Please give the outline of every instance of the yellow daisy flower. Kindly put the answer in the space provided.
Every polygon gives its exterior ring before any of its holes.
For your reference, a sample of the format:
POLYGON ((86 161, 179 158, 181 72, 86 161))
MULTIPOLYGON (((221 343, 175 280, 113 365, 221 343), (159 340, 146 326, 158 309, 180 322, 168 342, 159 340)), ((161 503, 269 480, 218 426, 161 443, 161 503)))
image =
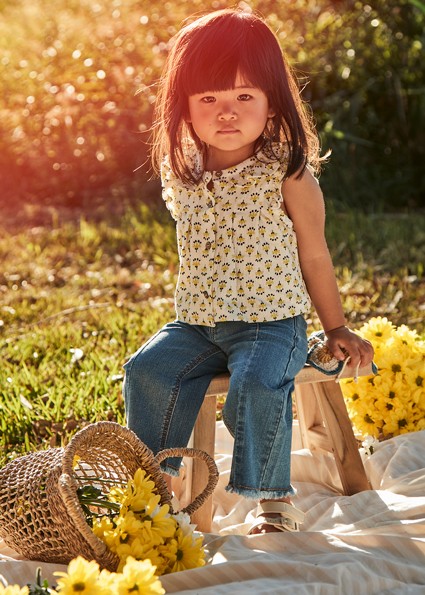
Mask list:
POLYGON ((104 542, 110 548, 115 539, 114 530, 115 532, 115 525, 109 517, 103 516, 102 517, 93 519, 93 525, 92 529, 95 535, 104 542))
POLYGON ((396 327, 385 317, 374 317, 367 323, 360 328, 359 333, 362 337, 367 339, 372 342, 375 347, 379 348, 379 346, 390 338, 395 330, 396 327))
POLYGON ((144 554, 145 550, 139 539, 136 538, 132 543, 122 543, 124 544, 117 543, 116 547, 110 549, 119 556, 120 562, 118 568, 118 572, 121 572, 125 564, 126 560, 129 556, 133 556, 138 560, 146 558, 144 554))
POLYGON ((156 546, 150 550, 146 551, 144 557, 140 559, 150 560, 152 564, 156 567, 156 575, 159 576, 163 575, 168 567, 170 558, 167 555, 164 545, 156 546))
POLYGON ((82 595, 104 595, 104 588, 98 582, 100 572, 98 564, 94 561, 88 561, 79 555, 69 563, 67 572, 55 571, 54 575, 58 577, 57 586, 57 590, 63 595, 75 595, 77 592, 82 595))
POLYGON ((167 540, 163 545, 158 546, 157 550, 160 557, 161 557, 162 563, 158 565, 157 574, 160 575, 165 574, 170 572, 170 568, 173 567, 177 559, 178 543, 176 539, 172 538, 167 540))
POLYGON ((408 410, 404 407, 400 407, 388 412, 387 417, 386 415, 384 426, 383 424, 383 429, 386 435, 391 434, 398 435, 405 432, 409 422, 409 414, 408 410))
POLYGON ((177 523, 175 519, 169 514, 169 505, 164 505, 158 508, 153 512, 151 517, 152 523, 151 527, 152 533, 160 539, 165 539, 173 536, 175 532, 177 527, 177 523))
POLYGON ((425 395, 425 365, 421 363, 421 364, 412 366, 405 371, 405 375, 406 383, 410 388, 411 396, 413 401, 418 404, 422 403, 425 395))
POLYGON ((129 511, 123 516, 120 515, 116 521, 116 528, 113 535, 119 535, 120 541, 123 543, 130 541, 132 537, 136 537, 140 535, 143 531, 145 527, 145 523, 138 518, 132 511, 129 511))
POLYGON ((153 493, 157 492, 156 484, 150 477, 144 469, 140 468, 136 472, 132 481, 137 492, 142 493, 140 492, 144 492, 149 496, 153 493))
POLYGON ((398 431, 399 429, 397 421, 389 419, 390 420, 386 421, 383 427, 383 432, 385 436, 390 437, 399 433, 398 431))
POLYGON ((120 560, 120 563, 118 568, 118 572, 121 572, 128 558, 132 557, 138 560, 150 560, 153 565, 157 567, 157 575, 162 574, 162 570, 168 562, 168 559, 164 558, 160 550, 161 546, 143 543, 140 539, 136 539, 130 544, 122 544, 118 546, 116 552, 120 560))
POLYGON ((416 430, 410 430, 413 431, 420 431, 425 429, 425 417, 421 417, 417 422, 416 427, 415 425, 416 430))
POLYGON ((117 573, 109 571, 103 568, 100 572, 98 579, 98 583, 105 593, 111 594, 115 594, 116 590, 116 579, 117 573))
MULTIPOLYGON (((130 480, 124 494, 123 503, 134 511, 140 511, 144 509, 152 497, 158 493, 154 482, 150 479, 148 477, 145 470, 139 468, 136 472, 134 478, 130 480)), ((160 497, 157 496, 159 503, 160 497)))
POLYGON ((29 590, 27 586, 21 587, 18 585, 12 585, 4 586, 1 581, 0 584, 0 595, 27 595, 29 594, 29 590))
POLYGON ((175 540, 177 544, 176 560, 170 568, 170 572, 174 572, 199 567, 205 565, 204 550, 202 546, 203 541, 202 537, 196 538, 191 535, 185 535, 181 529, 177 529, 175 540))
POLYGON ((414 350, 423 350, 423 345, 421 345, 422 341, 416 331, 411 329, 405 325, 402 325, 397 328, 396 333, 397 337, 404 343, 414 350))
POLYGON ((132 595, 138 593, 145 595, 161 595, 165 593, 160 581, 155 574, 156 567, 148 560, 139 561, 129 556, 121 574, 116 574, 116 591, 113 592, 119 595, 132 595))

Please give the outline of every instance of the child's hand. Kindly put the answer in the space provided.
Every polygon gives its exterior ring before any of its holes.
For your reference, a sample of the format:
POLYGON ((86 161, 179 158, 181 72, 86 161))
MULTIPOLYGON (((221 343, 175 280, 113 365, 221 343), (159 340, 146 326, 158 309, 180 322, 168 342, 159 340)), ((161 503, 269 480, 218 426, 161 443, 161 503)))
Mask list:
POLYGON ((350 367, 364 367, 371 363, 373 359, 374 351, 372 344, 367 340, 363 339, 345 326, 342 326, 325 333, 327 338, 326 344, 335 357, 339 360, 344 361, 349 355, 350 359, 347 365, 350 367))

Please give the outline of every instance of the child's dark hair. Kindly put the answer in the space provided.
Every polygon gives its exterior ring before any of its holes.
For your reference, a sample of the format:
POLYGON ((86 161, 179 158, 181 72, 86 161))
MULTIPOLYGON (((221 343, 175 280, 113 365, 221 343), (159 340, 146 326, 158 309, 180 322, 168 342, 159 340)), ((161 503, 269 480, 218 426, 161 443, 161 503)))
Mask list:
POLYGON ((191 168, 184 150, 184 138, 191 137, 202 154, 206 157, 206 146, 197 136, 188 120, 188 96, 206 91, 221 91, 233 88, 238 71, 247 82, 264 92, 275 115, 269 122, 264 133, 257 141, 255 152, 282 141, 288 143, 289 159, 286 177, 302 171, 307 163, 318 170, 319 160, 319 141, 313 125, 300 97, 298 85, 283 55, 276 37, 262 19, 253 14, 231 9, 226 9, 211 13, 196 20, 182 29, 176 36, 168 57, 160 83, 155 110, 155 121, 153 130, 152 159, 154 170, 158 172, 164 156, 169 155, 171 168, 182 181, 196 184, 199 180, 191 168))

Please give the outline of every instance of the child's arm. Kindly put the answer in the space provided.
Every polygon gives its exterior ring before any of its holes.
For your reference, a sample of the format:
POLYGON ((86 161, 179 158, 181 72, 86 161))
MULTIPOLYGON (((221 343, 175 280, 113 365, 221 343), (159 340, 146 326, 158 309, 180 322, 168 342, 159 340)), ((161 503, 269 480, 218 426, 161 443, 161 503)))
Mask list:
POLYGON ((373 357, 373 348, 369 341, 364 340, 345 326, 346 322, 342 307, 332 262, 325 238, 325 212, 323 196, 318 183, 311 173, 306 169, 300 179, 293 177, 286 180, 282 185, 283 207, 293 223, 297 238, 299 255, 302 272, 307 288, 326 335, 329 348, 337 359, 343 360, 346 356, 342 350, 343 348, 350 356, 349 366, 359 365, 364 366, 370 363, 373 357))

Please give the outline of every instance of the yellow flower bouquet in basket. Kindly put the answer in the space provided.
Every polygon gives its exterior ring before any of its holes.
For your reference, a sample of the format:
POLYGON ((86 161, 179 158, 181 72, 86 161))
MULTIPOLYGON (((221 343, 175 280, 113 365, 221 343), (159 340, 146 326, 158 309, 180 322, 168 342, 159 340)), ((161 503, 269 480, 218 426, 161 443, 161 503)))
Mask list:
POLYGON ((161 503, 161 498, 154 483, 145 470, 139 468, 126 485, 118 484, 104 496, 101 488, 90 486, 80 489, 79 498, 86 513, 88 522, 92 527, 94 534, 108 546, 109 550, 117 555, 120 561, 116 571, 121 572, 129 556, 139 560, 150 560, 156 568, 156 574, 161 575, 204 565, 203 537, 193 535, 195 526, 190 524, 190 517, 185 513, 170 514, 170 505, 161 503), (105 509, 103 513, 94 512, 94 508, 105 509))
POLYGON ((417 333, 404 325, 397 327, 386 318, 375 317, 360 328, 358 333, 372 343, 375 350, 374 360, 378 368, 378 373, 371 377, 360 377, 356 383, 351 379, 342 380, 341 385, 350 418, 356 431, 364 438, 369 436, 382 440, 401 434, 425 429, 425 341, 421 340, 417 333))
POLYGON ((98 568, 113 572, 125 570, 127 560, 148 561, 155 567, 155 576, 201 566, 205 563, 201 535, 194 533, 195 526, 190 523, 190 516, 211 494, 218 480, 218 472, 214 460, 202 451, 186 448, 163 450, 155 456, 137 437, 132 431, 113 422, 99 422, 88 426, 76 434, 66 447, 36 452, 17 458, 0 470, 0 535, 9 546, 29 559, 66 564, 80 556, 98 564, 98 568), (159 464, 168 457, 187 457, 202 458, 208 468, 209 474, 208 484, 192 503, 179 512, 173 511, 171 501, 159 464))

